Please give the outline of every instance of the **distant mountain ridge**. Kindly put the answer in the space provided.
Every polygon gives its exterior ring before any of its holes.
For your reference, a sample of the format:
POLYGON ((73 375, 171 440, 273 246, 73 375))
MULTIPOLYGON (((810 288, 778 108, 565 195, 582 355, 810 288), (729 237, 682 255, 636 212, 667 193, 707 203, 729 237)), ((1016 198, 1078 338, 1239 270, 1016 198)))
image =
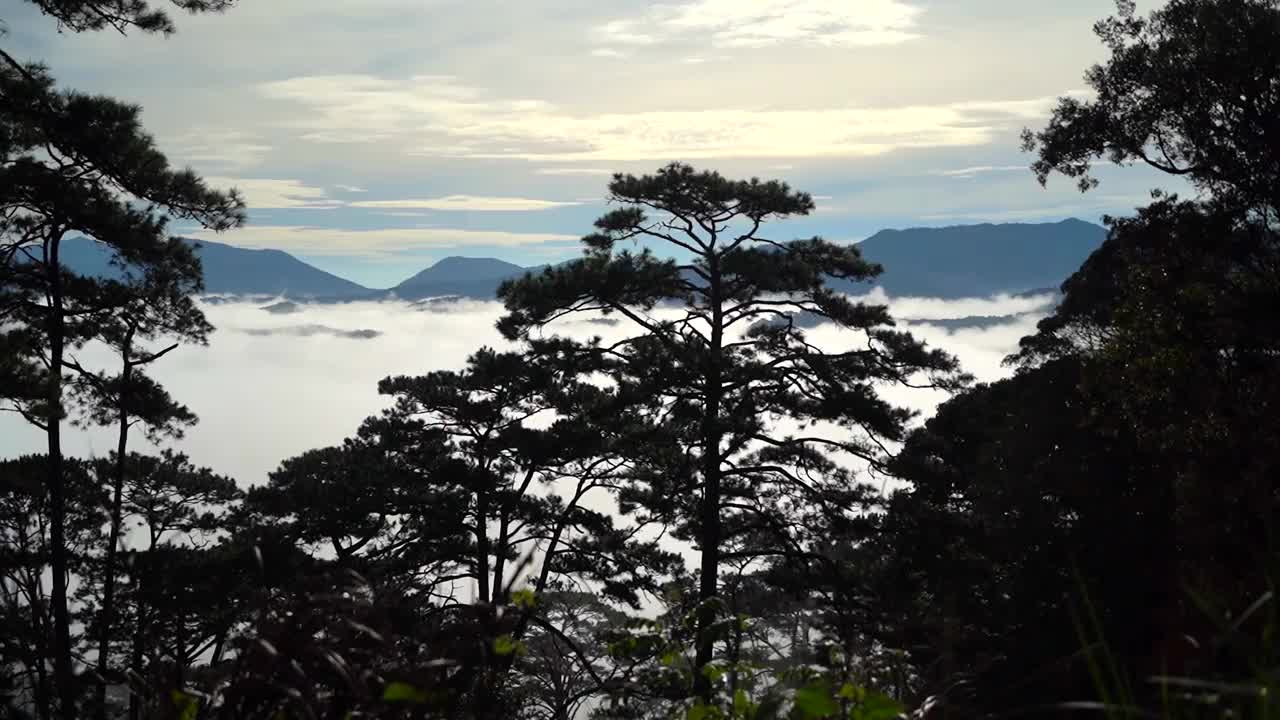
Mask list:
MULTIPOLYGON (((1016 293, 1057 287, 1106 239, 1106 229, 1074 218, 1055 223, 978 224, 947 227, 882 230, 858 244, 866 259, 882 264, 886 271, 874 282, 892 296, 914 296, 943 298, 984 297, 999 293, 1016 293)), ((282 297, 292 301, 333 302, 395 298, 413 301, 448 297, 492 299, 500 282, 546 266, 526 267, 493 258, 448 256, 390 289, 371 289, 309 265, 283 251, 249 249, 200 240, 197 251, 204 265, 207 294, 282 297)), ((61 255, 66 265, 78 273, 89 275, 112 275, 108 254, 97 244, 82 237, 65 240, 61 255)), ((872 284, 832 280, 834 289, 859 294, 870 291, 872 284)))
MULTIPOLYGON (((204 268, 205 293, 211 294, 286 296, 301 299, 323 298, 342 299, 369 296, 373 291, 358 284, 314 267, 280 250, 243 248, 210 241, 192 242, 204 268)), ((60 250, 60 260, 79 275, 116 277, 120 272, 110 265, 110 253, 100 244, 83 237, 73 237, 63 241, 60 250)))
POLYGON ((387 291, 400 298, 418 300, 432 297, 455 296, 474 298, 492 298, 496 292, 497 287, 503 280, 521 275, 537 268, 528 268, 493 258, 478 258, 451 256, 441 260, 387 291))
MULTIPOLYGON (((1059 286, 1105 240, 1107 232, 1104 227, 1076 219, 1069 219, 1055 223, 984 224, 880 231, 858 244, 865 258, 883 265, 885 271, 876 281, 890 296, 983 297, 1003 292, 1012 293, 1059 286)), ((833 283, 840 290, 855 291, 852 283, 833 283)))

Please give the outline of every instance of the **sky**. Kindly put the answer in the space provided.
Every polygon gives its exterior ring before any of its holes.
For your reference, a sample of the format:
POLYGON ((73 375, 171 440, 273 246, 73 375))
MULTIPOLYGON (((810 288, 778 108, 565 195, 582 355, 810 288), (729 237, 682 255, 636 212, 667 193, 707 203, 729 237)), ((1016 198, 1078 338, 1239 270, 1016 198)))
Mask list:
POLYGON ((1139 168, 1099 168, 1100 188, 1082 196, 1066 178, 1038 186, 1018 145, 1021 128, 1042 126, 1056 97, 1084 92, 1083 71, 1106 56, 1090 27, 1115 8, 1111 0, 681 0, 653 4, 631 0, 242 0, 224 15, 179 17, 175 36, 62 33, 27 2, 5 11, 10 53, 46 63, 63 86, 140 104, 144 124, 175 165, 193 167, 219 188, 238 187, 249 202, 249 224, 218 236, 192 228, 175 227, 184 235, 249 247, 277 248, 369 287, 390 287, 445 256, 492 256, 529 266, 568 259, 603 208, 610 172, 644 173, 677 159, 736 177, 777 178, 815 196, 816 212, 785 226, 793 234, 856 242, 883 228, 1079 218, 1096 222, 1104 213, 1127 214, 1167 181, 1139 168))

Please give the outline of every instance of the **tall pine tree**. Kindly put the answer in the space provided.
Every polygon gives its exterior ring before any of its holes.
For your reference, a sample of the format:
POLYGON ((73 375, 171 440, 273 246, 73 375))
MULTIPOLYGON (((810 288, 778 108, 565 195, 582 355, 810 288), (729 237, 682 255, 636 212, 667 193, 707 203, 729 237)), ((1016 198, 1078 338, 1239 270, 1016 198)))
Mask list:
POLYGON ((862 259, 856 247, 815 238, 779 242, 762 234, 766 222, 810 213, 813 199, 777 181, 736 181, 674 163, 648 176, 614 175, 609 200, 622 205, 596 221, 597 232, 584 237, 585 258, 505 283, 499 291, 509 312, 498 325, 508 338, 527 338, 563 316, 581 312, 620 316, 634 332, 617 341, 564 342, 612 380, 630 415, 644 420, 646 436, 631 447, 634 468, 620 497, 624 510, 638 508, 674 527, 675 536, 694 542, 701 554, 697 595, 701 605, 695 663, 696 694, 708 701, 715 692, 707 668, 713 661, 721 569, 727 560, 807 554, 814 544, 805 529, 816 526, 812 514, 850 513, 868 491, 857 483, 840 457, 880 466, 885 460, 884 442, 900 439, 911 413, 881 400, 875 386, 883 382, 952 386, 962 381, 951 358, 894 329, 886 307, 856 302, 825 287, 827 278, 871 280, 881 268, 862 259), (816 318, 840 326, 853 346, 843 351, 818 347, 801 326, 816 318), (649 246, 635 253, 617 246, 632 239, 681 259, 662 259, 649 246))
MULTIPOLYGON (((42 65, 22 63, 0 49, 0 318, 6 328, 0 341, 0 398, 47 434, 48 479, 55 679, 61 715, 73 718, 77 699, 67 590, 69 573, 65 534, 67 504, 60 437, 65 410, 68 351, 93 339, 97 316, 120 299, 99 280, 74 276, 60 263, 62 239, 77 233, 102 244, 118 260, 144 269, 168 267, 200 277, 189 247, 176 251, 165 235, 166 220, 174 216, 219 231, 243 222, 243 202, 235 195, 210 190, 192 171, 174 171, 138 124, 139 109, 104 97, 60 90, 42 65)), ((111 28, 171 32, 169 16, 139 0, 42 0, 36 4, 65 28, 77 31, 111 28)), ((193 11, 222 9, 229 3, 213 0, 183 0, 178 6, 193 11)))

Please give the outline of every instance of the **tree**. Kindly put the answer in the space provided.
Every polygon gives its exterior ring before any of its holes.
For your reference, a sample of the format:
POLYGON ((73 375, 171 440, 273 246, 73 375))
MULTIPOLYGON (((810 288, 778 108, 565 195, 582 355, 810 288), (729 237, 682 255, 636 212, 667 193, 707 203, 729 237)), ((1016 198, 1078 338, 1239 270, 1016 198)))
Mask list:
POLYGON ((536 597, 539 622, 530 628, 523 643, 527 653, 518 659, 512 681, 513 706, 520 709, 511 716, 527 720, 573 720, 581 716, 593 699, 601 695, 615 675, 616 665, 609 657, 605 634, 623 622, 624 615, 592 593, 570 590, 553 590, 536 597))
POLYGON ((1083 191, 1097 185, 1089 169, 1094 160, 1105 158, 1117 163, 1138 162, 1186 179, 1221 202, 1251 211, 1264 222, 1276 222, 1280 208, 1275 119, 1280 113, 1280 94, 1275 90, 1280 73, 1280 4, 1273 0, 1172 0, 1146 18, 1137 17, 1133 0, 1118 0, 1118 14, 1095 25, 1095 32, 1111 52, 1108 62, 1091 67, 1085 79, 1096 94, 1095 100, 1061 99, 1044 131, 1024 131, 1025 148, 1039 153, 1032 167, 1042 184, 1053 171, 1077 179, 1083 191))
MULTIPOLYGON (((49 720, 58 689, 48 667, 54 656, 54 620, 50 599, 53 583, 50 574, 53 553, 47 494, 44 489, 46 457, 32 455, 0 461, 0 639, 0 672, 15 695, 13 708, 0 705, 0 714, 21 707, 31 708, 40 720, 49 720)), ((66 517, 67 570, 85 576, 98 548, 99 531, 105 520, 105 497, 86 463, 70 460, 65 467, 70 510, 66 517)))
MULTIPOLYGON (((97 664, 98 681, 95 702, 99 720, 105 720, 107 682, 109 675, 109 645, 114 614, 118 552, 123 516, 123 497, 128 461, 128 438, 130 429, 140 424, 153 444, 167 437, 181 438, 185 427, 194 424, 197 418, 188 408, 174 401, 162 387, 143 372, 144 368, 178 347, 176 342, 158 350, 146 350, 144 344, 162 338, 205 344, 212 328, 191 296, 200 289, 199 270, 175 262, 150 268, 139 278, 129 266, 119 268, 125 282, 103 286, 122 297, 98 322, 94 334, 120 357, 120 371, 113 375, 86 368, 72 358, 66 363, 78 373, 72 389, 85 412, 85 423, 117 426, 117 446, 110 462, 99 465, 99 475, 111 477, 111 507, 101 585, 101 612, 97 621, 99 637, 97 664)), ((178 249, 176 255, 190 262, 195 258, 178 249)), ((169 245, 176 248, 184 242, 171 238, 169 245)))
POLYGON ((1090 160, 1139 161, 1189 181, 1201 194, 1195 203, 1157 192, 1153 203, 1133 218, 1109 219, 1111 237, 1064 285, 1064 302, 1023 344, 1016 361, 1026 371, 1057 359, 1073 358, 1083 363, 1081 388, 1097 424, 1115 435, 1130 436, 1149 460, 1140 483, 1149 502, 1164 509, 1165 523, 1154 530, 1166 549, 1159 558, 1165 597, 1154 614, 1161 618, 1165 648, 1157 654, 1177 654, 1183 634, 1195 634, 1195 617, 1183 587, 1212 592, 1228 607, 1246 606, 1265 589, 1259 556, 1273 549, 1266 528, 1280 496, 1273 479, 1280 436, 1274 417, 1277 340, 1272 319, 1259 310, 1280 301, 1275 224, 1280 212, 1280 176, 1276 153, 1277 85, 1280 81, 1280 5, 1273 0, 1173 0, 1146 18, 1136 17, 1133 2, 1121 2, 1118 14, 1095 27, 1112 54, 1108 62, 1090 69, 1088 80, 1098 94, 1094 101, 1062 100, 1044 131, 1025 134, 1026 148, 1039 154, 1032 167, 1042 182, 1054 171, 1078 179, 1084 191, 1097 184, 1088 174, 1090 160))
POLYGON ((1151 613, 1164 602, 1168 589, 1161 571, 1170 549, 1163 540, 1168 511, 1150 475, 1160 458, 1143 451, 1133 432, 1112 424, 1082 386, 1087 359, 1065 357, 988 385, 980 385, 945 402, 925 425, 911 434, 890 469, 910 485, 894 494, 851 563, 857 578, 834 580, 855 587, 855 616, 870 613, 876 620, 865 625, 871 645, 906 650, 912 667, 910 693, 944 713, 979 714, 1011 711, 1096 696, 1083 648, 1095 612, 1109 647, 1137 673, 1162 671, 1158 649, 1162 629, 1151 613))
MULTIPOLYGON (((45 431, 48 441, 48 483, 52 561, 55 652, 54 664, 60 711, 66 718, 75 715, 65 536, 66 497, 62 467, 61 432, 67 351, 92 339, 93 319, 112 300, 102 281, 72 275, 60 264, 60 242, 69 233, 78 232, 100 243, 122 261, 144 268, 171 267, 198 271, 198 265, 164 241, 165 216, 191 220, 218 231, 243 222, 243 202, 235 195, 210 190, 190 171, 173 171, 138 124, 138 109, 101 97, 57 90, 44 67, 24 65, 0 49, 0 225, 0 319, 6 324, 1 395, 22 415, 45 431)), ((142 29, 163 30, 167 21, 140 0, 69 1, 39 2, 40 7, 75 31, 133 24, 142 29)), ((226 3, 186 2, 187 10, 213 9, 226 3)))
MULTIPOLYGON (((513 588, 530 597, 576 583, 616 602, 638 606, 640 592, 653 591, 676 560, 653 541, 640 539, 641 526, 619 526, 608 512, 598 509, 624 461, 617 456, 619 418, 610 416, 610 394, 579 379, 576 368, 563 357, 532 357, 483 349, 471 357, 463 370, 387 378, 378 385, 381 393, 394 397, 394 404, 381 415, 366 420, 355 439, 286 461, 265 487, 252 490, 246 505, 262 525, 269 525, 340 567, 360 572, 378 592, 396 591, 446 613, 470 615, 509 608, 515 623, 507 630, 511 644, 546 624, 536 603, 513 606, 513 588)), ((477 686, 468 691, 476 716, 485 717, 501 708, 498 699, 514 665, 510 654, 491 652, 476 675, 477 686)))
MULTIPOLYGON (((129 647, 129 674, 134 681, 145 677, 149 661, 152 665, 159 649, 154 621, 173 614, 170 606, 156 604, 158 599, 166 602, 183 593, 184 583, 190 583, 187 567, 202 558, 190 546, 206 541, 209 536, 219 530, 241 494, 234 481, 192 464, 186 456, 167 450, 160 456, 129 455, 124 492, 124 514, 136 519, 145 539, 144 547, 128 552, 127 560, 133 580, 123 599, 133 619, 130 637, 124 641, 129 647)), ((129 717, 134 720, 140 717, 143 689, 135 687, 130 694, 129 717)), ((183 638, 188 643, 196 638, 183 638)))
POLYGON ((880 441, 899 439, 910 413, 880 400, 873 386, 880 382, 924 382, 950 387, 960 382, 952 359, 893 329, 885 307, 856 303, 823 286, 827 277, 869 281, 881 268, 864 261, 855 247, 815 238, 781 243, 760 234, 764 223, 810 212, 813 199, 777 181, 736 181, 675 163, 650 176, 614 175, 609 199, 622 205, 596 221, 597 232, 584 237, 585 258, 504 283, 499 292, 509 312, 498 325, 508 339, 529 338, 532 332, 570 314, 596 312, 623 317, 636 334, 613 342, 564 343, 561 350, 589 359, 612 379, 629 412, 648 423, 629 450, 636 468, 620 497, 624 512, 637 507, 674 526, 676 536, 694 542, 701 553, 697 600, 703 604, 695 665, 699 696, 709 700, 714 690, 704 670, 713 660, 715 611, 721 566, 729 558, 803 553, 805 523, 811 513, 841 513, 860 492, 848 472, 829 456, 834 451, 879 466, 886 459, 880 441), (809 313, 856 332, 861 345, 845 352, 827 352, 811 343, 794 320, 798 313, 809 313), (643 241, 685 259, 659 259, 648 246, 639 252, 616 249, 626 240, 643 241), (835 432, 796 434, 780 422, 784 419, 806 428, 819 425, 835 432))
MULTIPOLYGON (((155 8, 144 0, 31 0, 43 13, 57 20, 60 29, 66 28, 76 32, 95 31, 109 28, 124 33, 133 28, 146 32, 172 33, 175 27, 170 17, 164 10, 155 8)), ((174 6, 189 13, 220 12, 234 5, 236 0, 170 0, 174 6)))
POLYGON ((422 478, 433 494, 453 501, 469 543, 459 576, 475 582, 477 602, 506 604, 509 589, 527 575, 528 590, 540 594, 564 575, 595 582, 604 595, 635 606, 638 591, 655 589, 672 558, 652 544, 634 539, 642 528, 617 528, 609 515, 589 506, 599 500, 626 461, 616 455, 614 427, 605 415, 611 399, 607 393, 581 380, 576 366, 553 356, 528 356, 482 349, 471 357, 464 371, 436 371, 422 377, 389 377, 378 384, 381 393, 395 396, 395 405, 381 417, 369 420, 361 434, 400 454, 408 450, 421 456, 439 452, 443 465, 429 468, 422 478), (536 560, 540 566, 536 572, 525 569, 536 560))

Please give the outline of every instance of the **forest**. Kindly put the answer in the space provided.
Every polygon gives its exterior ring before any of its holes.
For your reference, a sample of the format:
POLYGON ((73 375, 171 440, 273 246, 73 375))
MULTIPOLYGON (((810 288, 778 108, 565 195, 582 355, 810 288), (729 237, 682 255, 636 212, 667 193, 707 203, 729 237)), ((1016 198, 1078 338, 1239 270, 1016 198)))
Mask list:
MULTIPOLYGON (((978 384, 953 357, 897 328, 887 309, 830 290, 830 279, 872 282, 882 270, 845 242, 776 238, 775 223, 814 211, 814 197, 777 180, 738 180, 679 162, 607 182, 610 209, 583 238, 580 258, 502 283, 500 331, 518 350, 477 348, 463 369, 372 379, 387 403, 340 444, 284 458, 265 485, 243 486, 174 451, 139 453, 139 437, 159 444, 199 431, 194 413, 152 376, 172 349, 208 342, 199 260, 168 228, 177 220, 220 232, 245 223, 245 200, 169 165, 129 104, 60 87, 47 69, 0 52, 0 403, 47 437, 47 452, 0 460, 0 716, 39 719, 391 718, 728 720, 1061 717, 1275 718, 1280 711, 1280 611, 1275 597, 1280 410, 1280 1, 1171 0, 1145 16, 1123 0, 1094 27, 1108 59, 1086 70, 1090 96, 1060 98, 1047 123, 1022 136, 1035 181, 1063 175, 1090 193, 1097 163, 1145 165, 1191 186, 1188 198, 1157 190, 1133 216, 1107 218, 1107 240, 1061 287, 1061 301, 1007 360, 1008 379, 978 384), (61 240, 87 236, 113 254, 118 277, 77 276, 58 261, 61 240), (942 389, 950 398, 926 421, 884 399, 886 386, 942 389), (109 428, 117 442, 109 456, 79 459, 63 451, 66 433, 87 426, 109 428), (583 339, 557 331, 566 318, 593 318, 621 334, 583 339), (844 347, 818 347, 808 335, 819 322, 844 328, 844 347), (85 367, 77 358, 89 344, 111 348, 114 367, 85 367)), ((177 32, 176 13, 235 12, 234 0, 26 0, 66 34, 177 32)))

